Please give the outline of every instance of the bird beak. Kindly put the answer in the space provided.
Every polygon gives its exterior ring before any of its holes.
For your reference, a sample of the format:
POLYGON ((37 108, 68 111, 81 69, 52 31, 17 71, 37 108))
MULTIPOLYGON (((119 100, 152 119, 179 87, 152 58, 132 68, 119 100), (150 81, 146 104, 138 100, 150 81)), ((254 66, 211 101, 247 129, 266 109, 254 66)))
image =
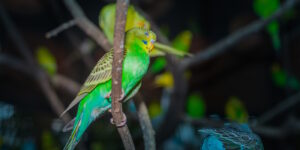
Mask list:
POLYGON ((154 45, 155 44, 151 43, 149 48, 150 48, 151 51, 154 47, 154 45))

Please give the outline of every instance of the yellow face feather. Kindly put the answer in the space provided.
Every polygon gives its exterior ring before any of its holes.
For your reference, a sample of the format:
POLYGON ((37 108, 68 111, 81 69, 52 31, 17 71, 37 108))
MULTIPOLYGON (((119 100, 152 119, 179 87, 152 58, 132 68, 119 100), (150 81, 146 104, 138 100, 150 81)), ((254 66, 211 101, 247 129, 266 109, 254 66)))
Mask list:
POLYGON ((151 52, 154 46, 154 42, 156 41, 156 37, 155 33, 149 30, 140 28, 134 28, 130 30, 126 33, 126 44, 127 45, 131 45, 127 43, 133 43, 133 41, 135 42, 145 50, 149 53, 151 52))

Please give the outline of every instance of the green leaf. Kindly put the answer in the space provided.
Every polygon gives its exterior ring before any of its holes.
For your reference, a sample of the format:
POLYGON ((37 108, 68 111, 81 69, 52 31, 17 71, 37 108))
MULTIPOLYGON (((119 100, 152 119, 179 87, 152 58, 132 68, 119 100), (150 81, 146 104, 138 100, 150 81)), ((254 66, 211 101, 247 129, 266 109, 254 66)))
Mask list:
POLYGON ((244 123, 248 122, 248 113, 243 103, 236 97, 230 97, 228 102, 226 103, 225 108, 225 113, 227 118, 233 121, 235 121, 239 123, 244 123))
POLYGON ((205 114, 206 108, 204 100, 202 96, 196 93, 191 94, 188 98, 187 105, 186 104, 187 109, 186 109, 187 111, 187 115, 194 118, 202 118, 205 114))
POLYGON ((38 62, 38 63, 41 67, 42 68, 51 76, 54 76, 52 75, 56 74, 57 70, 57 66, 55 57, 52 54, 49 50, 49 49, 43 46, 42 46, 38 47, 38 48, 36 52, 36 58, 38 62))

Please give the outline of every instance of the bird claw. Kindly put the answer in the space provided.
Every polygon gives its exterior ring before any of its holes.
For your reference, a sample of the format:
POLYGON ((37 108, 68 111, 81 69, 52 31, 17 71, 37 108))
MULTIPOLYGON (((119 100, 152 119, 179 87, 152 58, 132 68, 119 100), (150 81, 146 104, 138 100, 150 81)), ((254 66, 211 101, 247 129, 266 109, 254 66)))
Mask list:
POLYGON ((107 99, 111 97, 111 92, 110 92, 104 97, 107 99))
MULTIPOLYGON (((125 94, 125 93, 123 89, 122 90, 121 97, 117 100, 120 102, 122 102, 123 98, 124 100, 125 94)), ((104 97, 107 99, 111 98, 111 92, 110 92, 104 97)))
POLYGON ((117 100, 120 102, 122 102, 125 96, 125 93, 123 89, 122 90, 121 97, 117 100))
POLYGON ((113 118, 110 119, 110 123, 114 125, 116 125, 116 127, 123 127, 125 124, 126 126, 127 120, 126 116, 123 112, 123 119, 120 124, 115 124, 114 120, 113 119, 113 118))

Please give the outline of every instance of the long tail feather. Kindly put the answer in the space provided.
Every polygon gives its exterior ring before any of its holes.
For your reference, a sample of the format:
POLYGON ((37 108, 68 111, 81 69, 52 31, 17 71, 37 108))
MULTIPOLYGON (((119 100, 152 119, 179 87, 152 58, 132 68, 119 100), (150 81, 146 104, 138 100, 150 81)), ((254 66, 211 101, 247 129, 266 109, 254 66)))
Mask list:
POLYGON ((192 57, 193 55, 189 53, 182 51, 176 49, 167 45, 161 44, 162 43, 155 42, 154 44, 155 48, 164 52, 166 52, 174 55, 181 56, 187 56, 192 57))
POLYGON ((67 142, 67 143, 64 148, 64 150, 73 150, 78 143, 80 139, 76 139, 76 136, 78 132, 79 126, 80 128, 81 121, 81 119, 76 125, 73 131, 72 132, 71 136, 70 137, 67 142))

